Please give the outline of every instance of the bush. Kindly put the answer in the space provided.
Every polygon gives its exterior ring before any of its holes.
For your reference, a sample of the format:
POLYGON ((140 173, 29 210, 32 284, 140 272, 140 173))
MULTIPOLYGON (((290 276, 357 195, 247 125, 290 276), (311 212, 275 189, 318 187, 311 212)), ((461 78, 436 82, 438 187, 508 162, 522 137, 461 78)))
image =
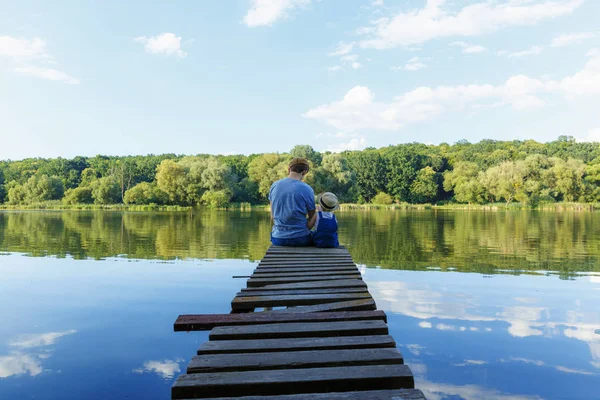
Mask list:
POLYGON ((231 194, 225 190, 221 190, 217 191, 206 191, 202 196, 201 200, 202 204, 212 208, 219 208, 226 207, 229 203, 231 198, 231 194))
POLYGON ((389 194, 382 192, 380 192, 375 195, 371 201, 372 204, 383 205, 389 205, 393 203, 393 199, 389 194))
POLYGON ((168 203, 169 199, 167 194, 158 188, 156 184, 146 182, 142 182, 135 186, 125 192, 124 199, 125 204, 147 205, 152 204, 163 204, 168 203))
POLYGON ((68 205, 79 204, 89 204, 93 203, 92 190, 90 187, 79 187, 67 190, 63 199, 63 203, 68 205))

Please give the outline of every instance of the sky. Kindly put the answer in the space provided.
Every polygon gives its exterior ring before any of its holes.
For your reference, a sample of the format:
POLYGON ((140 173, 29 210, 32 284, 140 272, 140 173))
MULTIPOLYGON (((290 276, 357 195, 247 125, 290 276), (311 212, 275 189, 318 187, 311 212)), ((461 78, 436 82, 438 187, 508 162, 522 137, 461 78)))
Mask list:
POLYGON ((411 142, 436 144, 487 139, 553 141, 560 135, 572 135, 579 141, 600 141, 600 0, 253 0, 203 1, 95 0, 0 0, 0 159, 105 155, 182 154, 243 154, 287 151, 297 144, 309 144, 319 151, 343 151, 411 142))

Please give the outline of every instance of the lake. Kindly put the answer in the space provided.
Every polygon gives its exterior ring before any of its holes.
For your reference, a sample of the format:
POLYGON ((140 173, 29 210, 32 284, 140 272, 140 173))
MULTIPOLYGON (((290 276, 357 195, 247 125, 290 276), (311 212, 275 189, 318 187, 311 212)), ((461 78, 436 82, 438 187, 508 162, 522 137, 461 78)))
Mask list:
MULTIPOLYGON (((424 391, 429 400, 454 399, 600 399, 600 213, 580 212, 405 210, 339 212, 340 241, 348 247, 380 309, 387 311, 390 331, 416 377, 416 386, 424 391)), ((198 210, 181 213, 95 212, 0 212, 0 399, 170 399, 170 386, 208 336, 208 332, 174 333, 173 322, 182 313, 229 313, 231 300, 246 281, 231 276, 250 274, 269 246, 270 219, 267 211, 227 212, 198 210)))

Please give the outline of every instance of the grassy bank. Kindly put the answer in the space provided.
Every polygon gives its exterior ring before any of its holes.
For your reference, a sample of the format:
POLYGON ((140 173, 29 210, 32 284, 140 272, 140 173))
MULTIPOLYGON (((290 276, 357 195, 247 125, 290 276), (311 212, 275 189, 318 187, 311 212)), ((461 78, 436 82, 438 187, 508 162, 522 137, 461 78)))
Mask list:
MULTIPOLYGON (((493 211, 512 210, 536 210, 559 211, 593 211, 600 210, 600 203, 589 203, 557 202, 555 203, 542 203, 534 206, 518 203, 510 203, 507 208, 506 203, 470 204, 447 203, 443 204, 422 204, 396 203, 387 205, 371 204, 356 204, 350 203, 340 204, 339 211, 372 210, 421 210, 436 209, 459 210, 489 210, 493 211)), ((195 207, 172 205, 134 205, 116 204, 110 205, 82 204, 66 205, 59 202, 46 202, 37 204, 21 205, 10 205, 4 204, 0 205, 0 210, 89 210, 110 211, 175 212, 189 211, 195 207)), ((268 211, 269 205, 252 205, 248 203, 233 203, 225 207, 214 208, 215 210, 268 211)))

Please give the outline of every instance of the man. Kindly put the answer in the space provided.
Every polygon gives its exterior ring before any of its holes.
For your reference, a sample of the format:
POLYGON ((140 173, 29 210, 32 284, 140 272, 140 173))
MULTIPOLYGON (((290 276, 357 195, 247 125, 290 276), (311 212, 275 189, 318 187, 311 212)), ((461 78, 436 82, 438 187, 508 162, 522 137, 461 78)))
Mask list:
POLYGON ((270 187, 269 197, 271 208, 271 216, 274 224, 271 235, 271 240, 274 245, 283 246, 312 246, 312 237, 307 225, 307 218, 311 219, 315 212, 314 191, 310 186, 302 181, 310 168, 307 160, 303 158, 293 158, 289 164, 287 177, 276 182, 270 187))

